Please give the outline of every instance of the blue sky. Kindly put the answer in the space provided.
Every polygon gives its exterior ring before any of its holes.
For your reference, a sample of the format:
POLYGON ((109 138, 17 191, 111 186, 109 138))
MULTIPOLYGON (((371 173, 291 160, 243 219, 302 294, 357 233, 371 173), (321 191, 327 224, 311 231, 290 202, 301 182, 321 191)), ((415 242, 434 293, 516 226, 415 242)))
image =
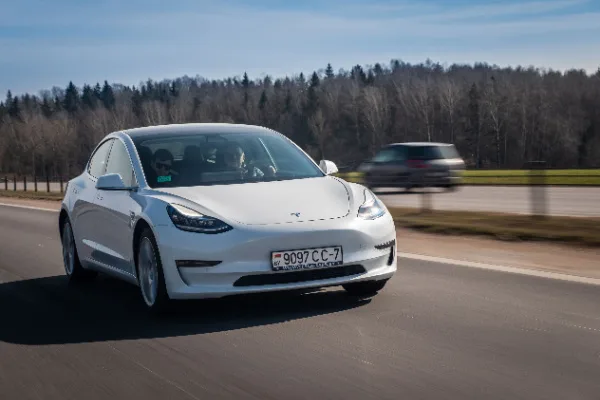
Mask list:
POLYGON ((503 66, 532 65, 556 69, 583 68, 593 73, 600 65, 600 0, 469 0, 306 0, 300 1, 280 0, 18 0, 4 3, 0 9, 0 99, 9 88, 15 93, 34 93, 57 86, 64 87, 71 80, 77 85, 106 80, 131 85, 150 78, 157 80, 185 75, 218 78, 240 75, 246 70, 251 77, 292 75, 322 68, 329 62, 337 69, 359 64, 388 63, 393 57, 409 62, 421 62, 428 58, 444 63, 486 62, 503 66))

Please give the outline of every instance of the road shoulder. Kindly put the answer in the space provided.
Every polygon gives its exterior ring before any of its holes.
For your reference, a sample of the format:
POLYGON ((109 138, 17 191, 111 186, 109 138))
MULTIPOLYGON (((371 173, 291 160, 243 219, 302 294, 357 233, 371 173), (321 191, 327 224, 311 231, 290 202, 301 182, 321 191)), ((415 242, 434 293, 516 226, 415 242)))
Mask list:
POLYGON ((506 266, 565 274, 600 279, 600 249, 587 247, 576 247, 550 243, 525 241, 521 242, 495 240, 482 237, 455 236, 425 233, 399 227, 397 231, 398 245, 398 252, 450 259, 460 261, 506 266))
POLYGON ((0 205, 17 206, 25 208, 25 207, 46 209, 58 211, 61 207, 61 201, 44 200, 40 200, 19 198, 6 197, 0 196, 0 205))

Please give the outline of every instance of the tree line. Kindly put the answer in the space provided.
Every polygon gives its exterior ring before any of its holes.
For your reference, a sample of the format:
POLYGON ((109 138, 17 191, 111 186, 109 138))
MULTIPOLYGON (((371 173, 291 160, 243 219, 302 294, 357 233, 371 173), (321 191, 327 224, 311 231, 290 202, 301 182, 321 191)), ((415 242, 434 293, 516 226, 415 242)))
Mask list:
POLYGON ((270 127, 290 137, 316 159, 326 158, 349 168, 373 154, 383 145, 390 142, 429 141, 454 143, 471 168, 522 168, 527 161, 545 161, 549 167, 572 168, 596 167, 600 165, 600 69, 593 75, 579 69, 561 72, 530 67, 502 68, 485 64, 443 66, 432 61, 413 65, 393 59, 389 65, 356 66, 335 72, 331 65, 307 75, 275 78, 268 76, 252 79, 247 75, 220 80, 184 77, 173 80, 147 81, 135 86, 108 83, 76 87, 71 81, 64 89, 56 87, 39 93, 14 96, 9 92, 0 106, 0 171, 23 175, 60 175, 69 177, 79 173, 97 142, 109 132, 133 127, 172 123, 201 122, 222 122, 254 124, 270 127))

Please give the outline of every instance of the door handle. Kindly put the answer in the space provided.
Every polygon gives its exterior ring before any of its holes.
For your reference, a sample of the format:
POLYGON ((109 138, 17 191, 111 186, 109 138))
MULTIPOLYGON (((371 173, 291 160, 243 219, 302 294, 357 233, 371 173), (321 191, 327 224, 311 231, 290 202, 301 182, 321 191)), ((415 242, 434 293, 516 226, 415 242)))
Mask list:
POLYGON ((99 194, 97 194, 96 198, 99 200, 103 200, 103 197, 99 194))

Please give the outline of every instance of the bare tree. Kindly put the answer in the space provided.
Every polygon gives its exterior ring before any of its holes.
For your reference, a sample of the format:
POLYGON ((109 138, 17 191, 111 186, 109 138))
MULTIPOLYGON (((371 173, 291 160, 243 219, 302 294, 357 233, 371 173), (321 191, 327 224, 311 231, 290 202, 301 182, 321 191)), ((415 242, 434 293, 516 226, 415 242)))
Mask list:
POLYGON ((446 78, 441 81, 439 91, 441 104, 446 113, 448 120, 450 143, 455 143, 455 129, 457 116, 459 109, 459 103, 461 94, 459 85, 449 78, 446 78))
POLYGON ((160 125, 168 123, 168 114, 165 105, 157 100, 142 103, 143 119, 143 125, 160 125))
POLYGON ((380 147, 383 143, 386 136, 388 123, 390 119, 390 109, 385 91, 377 87, 366 87, 364 91, 364 104, 363 108, 365 117, 370 135, 370 144, 371 150, 380 147))
POLYGON ((314 135, 317 140, 319 150, 321 159, 325 159, 325 145, 330 135, 325 118, 321 109, 319 108, 314 115, 309 118, 308 123, 310 128, 314 135))

